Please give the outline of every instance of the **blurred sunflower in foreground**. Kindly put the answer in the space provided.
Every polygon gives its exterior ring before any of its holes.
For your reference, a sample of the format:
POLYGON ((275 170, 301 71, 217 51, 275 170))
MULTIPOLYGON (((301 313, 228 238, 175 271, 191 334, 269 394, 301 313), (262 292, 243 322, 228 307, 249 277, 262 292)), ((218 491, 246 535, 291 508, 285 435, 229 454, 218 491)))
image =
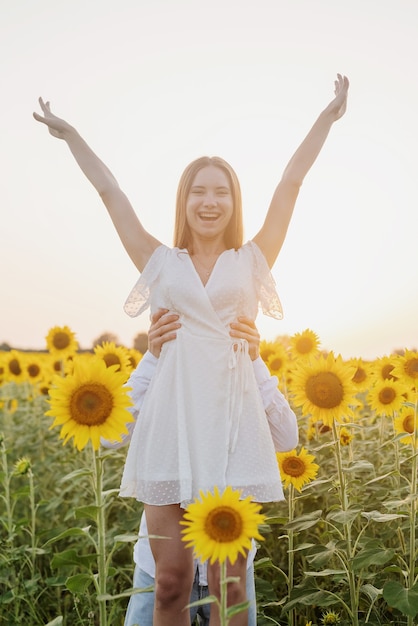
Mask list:
POLYGON ((321 355, 309 361, 300 361, 292 371, 292 378, 290 386, 293 404, 302 407, 303 415, 311 415, 316 420, 327 426, 332 426, 334 420, 340 421, 350 417, 354 417, 353 406, 358 405, 355 397, 357 390, 353 380, 353 376, 356 368, 344 362, 340 355, 336 357, 331 351, 327 356, 321 355))
POLYGON ((200 498, 187 507, 184 517, 180 524, 184 526, 182 540, 186 542, 186 547, 193 547, 197 557, 204 561, 210 559, 211 564, 215 562, 224 563, 228 557, 230 564, 234 564, 239 553, 245 557, 250 548, 252 539, 264 540, 258 530, 258 526, 264 522, 265 516, 259 513, 261 506, 251 501, 250 496, 243 500, 240 499, 240 492, 228 486, 221 495, 218 488, 214 487, 214 492, 205 494, 201 491, 200 498))
POLYGON ((315 458, 314 455, 308 453, 303 446, 298 454, 295 450, 287 452, 280 452, 276 453, 277 460, 279 465, 281 477, 286 489, 291 485, 298 491, 301 492, 303 486, 315 479, 319 469, 319 465, 314 462, 315 458))
POLYGON ((74 444, 79 450, 83 449, 90 439, 95 450, 99 449, 101 437, 114 441, 121 441, 121 434, 127 434, 126 424, 134 420, 127 408, 133 404, 127 392, 131 389, 125 386, 126 378, 125 373, 116 371, 118 366, 107 367, 102 359, 94 357, 86 358, 77 355, 74 360, 72 373, 65 377, 55 376, 49 392, 50 396, 50 408, 45 414, 55 418, 50 428, 61 426, 60 438, 64 440, 63 445, 74 436, 74 444))

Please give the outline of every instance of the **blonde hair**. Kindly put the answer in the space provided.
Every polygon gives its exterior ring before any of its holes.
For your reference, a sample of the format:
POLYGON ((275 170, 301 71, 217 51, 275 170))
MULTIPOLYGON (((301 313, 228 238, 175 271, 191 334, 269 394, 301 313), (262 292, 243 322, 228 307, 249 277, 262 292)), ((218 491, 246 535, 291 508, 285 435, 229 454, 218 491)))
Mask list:
POLYGON ((186 204, 192 185, 197 173, 203 168, 209 166, 214 166, 222 170, 227 176, 230 186, 233 202, 233 213, 225 231, 224 240, 227 249, 237 249, 242 246, 243 238, 242 199, 240 185, 236 174, 232 167, 222 158, 215 156, 213 157, 203 156, 190 163, 183 172, 178 185, 176 201, 176 209, 174 233, 174 246, 180 248, 190 248, 192 242, 191 233, 187 222, 186 211, 186 204))

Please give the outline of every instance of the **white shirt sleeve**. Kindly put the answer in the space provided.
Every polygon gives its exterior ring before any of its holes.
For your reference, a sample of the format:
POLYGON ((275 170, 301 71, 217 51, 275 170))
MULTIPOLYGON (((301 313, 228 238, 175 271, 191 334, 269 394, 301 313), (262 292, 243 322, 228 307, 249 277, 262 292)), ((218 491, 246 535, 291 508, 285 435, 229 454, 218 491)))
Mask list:
POLYGON ((111 441, 101 438, 101 445, 106 448, 117 449, 127 444, 131 439, 134 427, 147 390, 155 371, 158 359, 148 351, 143 356, 136 368, 131 374, 126 385, 132 388, 129 394, 133 402, 133 406, 127 408, 136 421, 126 423, 128 432, 122 435, 122 441, 111 441))
POLYGON ((255 376, 260 392, 263 404, 267 417, 276 452, 282 452, 294 449, 298 443, 298 430, 297 419, 287 400, 278 388, 278 382, 277 377, 271 375, 266 365, 260 356, 253 363, 255 376))

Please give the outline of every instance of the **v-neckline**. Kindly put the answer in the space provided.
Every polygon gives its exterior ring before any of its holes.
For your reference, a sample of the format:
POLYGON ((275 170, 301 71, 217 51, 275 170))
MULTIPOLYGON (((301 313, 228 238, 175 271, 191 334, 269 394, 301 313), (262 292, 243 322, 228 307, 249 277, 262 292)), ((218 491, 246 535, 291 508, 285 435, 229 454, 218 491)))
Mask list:
POLYGON ((207 287, 211 280, 212 276, 214 273, 221 257, 224 253, 228 251, 228 249, 223 251, 218 255, 218 256, 213 266, 206 282, 207 283, 204 283, 194 263, 190 254, 191 253, 188 253, 189 259, 195 273, 200 283, 205 291, 206 291, 207 287))

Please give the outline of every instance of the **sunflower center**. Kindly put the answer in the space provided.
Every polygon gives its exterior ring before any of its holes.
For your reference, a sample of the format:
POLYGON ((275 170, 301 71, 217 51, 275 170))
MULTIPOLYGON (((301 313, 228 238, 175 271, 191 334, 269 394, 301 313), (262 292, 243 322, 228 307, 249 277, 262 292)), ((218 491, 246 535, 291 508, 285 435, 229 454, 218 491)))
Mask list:
POLYGON ((283 365, 283 360, 280 358, 275 358, 270 361, 270 367, 274 370, 276 371, 280 369, 283 365))
POLYGON ((121 365, 121 364, 120 360, 116 354, 108 353, 103 356, 103 359, 106 365, 106 367, 109 367, 113 365, 119 365, 119 369, 121 365))
POLYGON ((387 364, 383 366, 381 373, 384 380, 388 380, 388 379, 392 380, 396 380, 396 377, 391 374, 391 373, 394 368, 395 367, 391 364, 387 364))
POLYGON ((314 346, 314 345, 311 338, 307 337, 303 337, 298 340, 296 346, 297 351, 301 354, 307 354, 313 350, 314 346))
POLYGON ((357 384, 359 384, 365 381, 367 376, 365 371, 363 368, 359 367, 358 367, 353 378, 353 381, 357 384))
POLYGON ((27 369, 30 377, 35 377, 39 375, 40 373, 40 367, 36 364, 30 364, 27 369))
POLYGON ((21 369, 18 359, 14 358, 10 360, 9 365, 9 369, 12 374, 18 376, 20 375, 22 370, 21 369))
POLYGON ((209 512, 205 521, 205 530, 208 536, 216 542, 225 543, 231 542, 238 539, 241 535, 243 525, 241 517, 239 513, 231 507, 227 506, 220 506, 209 512))
POLYGON ((418 358, 411 358, 406 361, 405 366, 405 373, 412 378, 418 378, 418 358))
POLYGON ((107 419, 112 411, 113 405, 112 395, 106 387, 98 383, 87 383, 76 389, 70 400, 70 410, 72 418, 79 424, 90 426, 103 424, 107 419))
POLYGON ((59 331, 54 334, 52 342, 54 347, 58 350, 62 350, 67 348, 69 346, 70 342, 70 338, 68 334, 62 331, 59 331))
POLYGON ((297 478, 303 475, 306 469, 305 463, 298 457, 289 457, 284 460, 282 466, 284 473, 292 477, 297 478))
POLYGON ((392 403, 396 397, 396 392, 393 388, 389 387, 384 387, 379 393, 378 397, 381 404, 386 404, 388 405, 392 403))
POLYGON ((414 431, 414 413, 413 415, 412 413, 405 416, 402 422, 402 424, 404 431, 410 433, 411 435, 414 431))
POLYGON ((321 372, 310 377, 306 383, 306 394, 309 400, 315 405, 320 408, 331 409, 337 407, 342 402, 344 394, 343 387, 339 377, 332 372, 321 372))

